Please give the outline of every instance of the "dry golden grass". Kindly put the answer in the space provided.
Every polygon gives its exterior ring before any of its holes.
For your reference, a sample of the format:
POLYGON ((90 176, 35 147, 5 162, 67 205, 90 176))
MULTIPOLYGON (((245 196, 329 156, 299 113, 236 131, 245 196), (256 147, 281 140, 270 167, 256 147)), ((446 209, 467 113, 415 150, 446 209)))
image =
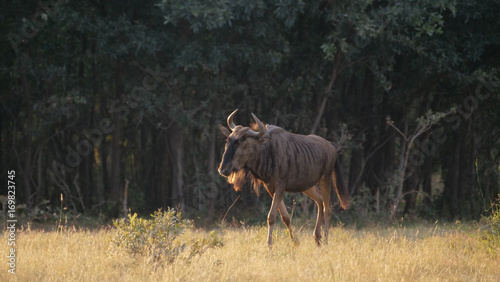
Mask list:
MULTIPOLYGON (((294 247, 282 227, 275 231, 275 247, 270 251, 265 244, 266 227, 254 227, 222 230, 218 233, 225 245, 221 248, 211 249, 188 264, 179 258, 172 264, 154 264, 149 258, 134 258, 122 253, 118 253, 110 246, 114 230, 88 231, 65 231, 61 233, 34 231, 18 231, 16 240, 18 257, 16 275, 8 274, 6 262, 0 269, 0 281, 222 281, 276 281, 295 280, 304 281, 443 281, 500 281, 500 250, 489 250, 472 235, 472 231, 462 231, 455 227, 420 226, 411 228, 367 228, 360 231, 347 228, 332 227, 329 244, 318 248, 313 241, 310 230, 299 232, 300 245, 294 247)), ((207 232, 199 230, 183 234, 187 237, 205 236, 207 232)), ((0 242, 7 242, 4 234, 0 242)))

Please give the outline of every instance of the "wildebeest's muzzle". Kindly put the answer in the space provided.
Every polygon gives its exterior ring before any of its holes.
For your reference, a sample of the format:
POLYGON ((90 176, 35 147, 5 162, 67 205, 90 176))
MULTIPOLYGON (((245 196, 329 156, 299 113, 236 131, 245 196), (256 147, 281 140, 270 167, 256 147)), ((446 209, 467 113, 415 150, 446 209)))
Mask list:
POLYGON ((237 143, 239 143, 229 138, 226 149, 224 153, 222 161, 220 164, 218 171, 222 176, 227 177, 233 172, 232 163, 232 159, 235 153, 237 147, 237 143))
POLYGON ((230 171, 228 167, 227 166, 223 168, 221 168, 219 167, 218 171, 220 175, 225 176, 223 177, 228 177, 230 173, 230 171))

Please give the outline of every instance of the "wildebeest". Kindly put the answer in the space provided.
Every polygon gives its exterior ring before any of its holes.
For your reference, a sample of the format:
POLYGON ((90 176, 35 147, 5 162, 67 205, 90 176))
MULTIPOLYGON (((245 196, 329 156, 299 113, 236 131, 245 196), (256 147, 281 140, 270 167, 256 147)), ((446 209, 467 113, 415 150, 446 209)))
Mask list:
POLYGON ((272 234, 278 210, 291 236, 292 240, 296 242, 292 230, 290 217, 283 201, 284 192, 302 192, 316 202, 318 207, 318 212, 314 236, 317 244, 321 244, 321 226, 324 219, 324 227, 325 241, 328 240, 329 223, 332 212, 330 198, 332 185, 338 197, 342 208, 346 209, 349 203, 349 194, 342 177, 341 168, 335 147, 328 141, 316 135, 302 135, 290 133, 280 127, 272 125, 264 125, 252 112, 252 115, 258 126, 258 131, 249 127, 236 126, 233 119, 238 109, 228 115, 227 122, 230 130, 219 124, 220 131, 227 137, 225 149, 218 171, 222 176, 227 177, 228 182, 234 185, 235 190, 240 190, 248 174, 251 176, 256 192, 261 184, 264 186, 273 199, 267 219, 268 223, 268 245, 272 246, 272 234))

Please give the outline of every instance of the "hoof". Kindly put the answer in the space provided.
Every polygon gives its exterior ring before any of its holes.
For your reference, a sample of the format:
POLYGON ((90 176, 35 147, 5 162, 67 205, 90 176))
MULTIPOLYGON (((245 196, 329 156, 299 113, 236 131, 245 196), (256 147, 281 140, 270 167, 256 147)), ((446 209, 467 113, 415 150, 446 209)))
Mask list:
POLYGON ((315 241, 317 245, 317 246, 321 246, 321 237, 319 236, 317 237, 315 237, 315 241))
POLYGON ((272 242, 267 242, 266 246, 267 246, 269 250, 272 250, 273 245, 272 242))

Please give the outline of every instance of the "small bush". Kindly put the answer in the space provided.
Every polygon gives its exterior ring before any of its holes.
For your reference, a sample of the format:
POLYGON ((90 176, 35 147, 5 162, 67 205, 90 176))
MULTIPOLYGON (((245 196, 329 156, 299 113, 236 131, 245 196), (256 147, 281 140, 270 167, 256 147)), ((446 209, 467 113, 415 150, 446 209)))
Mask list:
POLYGON ((188 243, 182 241, 180 235, 193 228, 192 222, 182 218, 182 213, 170 208, 166 211, 157 211, 151 215, 152 219, 146 219, 138 218, 136 214, 132 215, 128 214, 128 219, 123 218, 113 221, 114 225, 117 229, 117 232, 113 239, 113 245, 119 249, 135 256, 146 256, 152 258, 155 262, 164 259, 171 264, 185 249, 189 247, 190 251, 186 261, 199 254, 200 255, 210 248, 214 247, 223 246, 219 239, 214 232, 210 233, 210 239, 195 240, 188 243))
POLYGON ((492 203, 489 210, 490 212, 489 216, 484 216, 481 220, 481 226, 479 230, 479 237, 481 241, 485 244, 490 252, 493 253, 500 251, 500 194, 496 201, 492 203))
POLYGON ((219 237, 218 237, 213 230, 209 234, 209 238, 205 238, 196 240, 192 242, 192 244, 190 248, 189 255, 186 259, 186 262, 190 262, 193 257, 200 256, 204 253, 210 248, 221 247, 223 246, 223 244, 219 237))

